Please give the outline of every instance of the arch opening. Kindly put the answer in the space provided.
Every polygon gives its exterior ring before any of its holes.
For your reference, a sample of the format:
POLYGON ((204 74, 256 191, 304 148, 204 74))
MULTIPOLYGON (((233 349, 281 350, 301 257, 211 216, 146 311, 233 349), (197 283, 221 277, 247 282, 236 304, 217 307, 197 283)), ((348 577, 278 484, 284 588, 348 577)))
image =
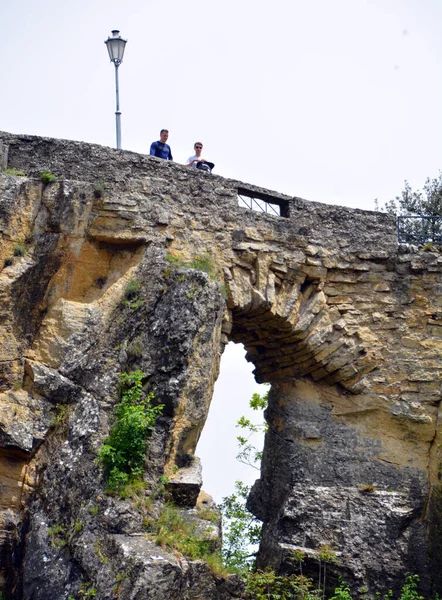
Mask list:
MULTIPOLYGON (((201 460, 203 468, 203 489, 212 496, 217 503, 233 491, 235 481, 239 480, 250 486, 259 478, 259 471, 241 463, 236 458, 239 451, 237 437, 241 431, 235 426, 240 417, 244 416, 256 424, 264 422, 262 411, 255 411, 250 408, 249 401, 254 393, 264 394, 267 390, 267 386, 257 383, 253 375, 253 365, 245 360, 246 350, 242 344, 230 342, 226 347, 221 360, 219 377, 216 382, 208 417, 200 437, 196 450, 197 455, 201 460)), ((262 449, 264 442, 264 434, 256 434, 251 441, 258 449, 262 449)))

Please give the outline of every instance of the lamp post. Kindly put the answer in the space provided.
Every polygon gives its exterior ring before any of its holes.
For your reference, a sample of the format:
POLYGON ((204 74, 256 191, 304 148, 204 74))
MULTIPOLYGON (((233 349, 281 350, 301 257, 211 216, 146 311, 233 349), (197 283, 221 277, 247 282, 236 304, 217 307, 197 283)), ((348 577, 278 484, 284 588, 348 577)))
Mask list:
POLYGON ((119 109, 119 91, 118 72, 118 68, 122 62, 125 48, 127 41, 119 35, 119 30, 112 30, 112 37, 109 37, 105 42, 109 53, 110 61, 114 63, 115 69, 116 99, 116 135, 117 149, 121 149, 121 121, 120 119, 121 113, 119 109))

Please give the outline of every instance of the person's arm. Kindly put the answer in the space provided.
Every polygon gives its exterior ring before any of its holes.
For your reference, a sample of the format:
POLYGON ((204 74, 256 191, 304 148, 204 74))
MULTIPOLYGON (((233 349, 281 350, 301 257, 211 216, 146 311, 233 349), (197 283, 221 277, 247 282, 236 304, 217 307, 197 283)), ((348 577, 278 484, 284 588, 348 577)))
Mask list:
POLYGON ((169 151, 168 160, 169 160, 173 161, 173 157, 172 155, 170 145, 169 147, 169 151))
POLYGON ((157 142, 153 142, 150 147, 150 155, 156 156, 157 142))
POLYGON ((196 161, 197 163, 200 159, 197 157, 192 159, 189 158, 187 162, 186 161, 186 166, 193 166, 196 161))

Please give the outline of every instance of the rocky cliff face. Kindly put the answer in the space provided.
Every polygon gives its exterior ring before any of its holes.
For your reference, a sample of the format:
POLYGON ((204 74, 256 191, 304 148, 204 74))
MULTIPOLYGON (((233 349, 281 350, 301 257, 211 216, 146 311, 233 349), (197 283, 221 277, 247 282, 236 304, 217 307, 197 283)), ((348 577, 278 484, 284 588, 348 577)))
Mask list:
POLYGON ((306 570, 315 576, 319 551, 325 544, 334 550, 338 564, 330 568, 330 582, 342 573, 355 590, 397 588, 406 570, 419 573, 426 593, 442 591, 440 530, 441 518, 439 414, 442 335, 441 283, 442 255, 397 245, 394 220, 387 215, 305 202, 145 156, 73 142, 0 134, 0 168, 20 170, 23 175, 0 174, 0 509, 0 565, 3 587, 11 598, 68 600, 93 588, 98 599, 240 599, 241 587, 236 579, 215 576, 206 564, 158 548, 145 534, 146 512, 158 510, 145 507, 164 472, 170 476, 170 488, 187 519, 198 519, 196 500, 201 483, 197 460, 188 467, 207 414, 224 344, 229 340, 244 343, 258 380, 272 383, 267 419, 269 423, 261 475, 252 491, 249 506, 265 524, 258 562, 282 573, 296 571, 296 551, 304 551, 306 570), (145 372, 145 389, 166 407, 148 442, 144 495, 136 501, 108 496, 96 455, 107 434, 118 395, 118 374, 137 369, 145 372), (258 213, 238 207, 237 194, 268 199, 280 206, 282 217, 258 213), (218 279, 184 265, 198 256, 210 255, 218 279), (42 171, 53 172, 58 181, 45 185, 39 178, 42 171), (127 297, 128 282, 137 281, 136 297, 127 297))

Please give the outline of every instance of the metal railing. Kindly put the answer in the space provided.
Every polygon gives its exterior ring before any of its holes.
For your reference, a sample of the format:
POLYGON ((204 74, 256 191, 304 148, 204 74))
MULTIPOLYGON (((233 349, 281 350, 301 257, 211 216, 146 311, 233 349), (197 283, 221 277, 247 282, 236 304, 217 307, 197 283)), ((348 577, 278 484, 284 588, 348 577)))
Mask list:
POLYGON ((425 216, 397 216, 397 233, 398 243, 421 244, 433 243, 442 245, 442 216, 437 215, 425 216))
POLYGON ((281 216, 280 204, 269 202, 259 198, 248 196, 238 193, 238 205, 256 211, 281 216))

